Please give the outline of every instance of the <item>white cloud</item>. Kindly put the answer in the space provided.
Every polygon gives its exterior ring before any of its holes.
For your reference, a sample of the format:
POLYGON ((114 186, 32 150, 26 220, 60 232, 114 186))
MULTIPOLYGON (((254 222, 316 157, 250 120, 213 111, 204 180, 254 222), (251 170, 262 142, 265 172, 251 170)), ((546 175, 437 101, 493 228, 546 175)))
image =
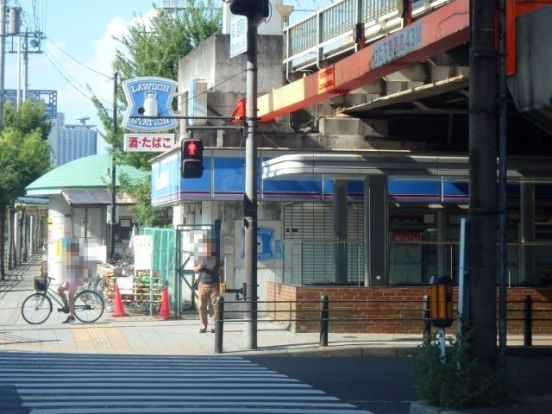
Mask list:
MULTIPOLYGON (((75 123, 77 118, 85 116, 90 117, 90 123, 102 128, 95 109, 89 98, 85 97, 91 95, 87 87, 88 84, 108 109, 112 109, 113 89, 113 70, 112 66, 115 56, 115 51, 122 46, 115 38, 120 38, 126 34, 129 26, 141 22, 148 22, 157 11, 153 9, 144 15, 128 20, 118 16, 111 18, 100 35, 87 46, 78 51, 69 49, 66 42, 60 41, 54 42, 48 39, 43 43, 44 54, 33 54, 29 56, 29 89, 57 89, 58 97, 57 107, 59 112, 65 113, 66 123, 75 123)), ((17 55, 8 54, 5 76, 5 88, 15 89, 17 85, 17 55)))
MULTIPOLYGON (((157 11, 153 9, 143 16, 139 16, 129 21, 125 21, 122 17, 114 17, 108 23, 105 31, 98 39, 94 40, 92 45, 94 53, 89 63, 89 65, 105 75, 112 76, 113 72, 112 64, 115 58, 115 51, 122 48, 121 43, 115 39, 120 39, 128 33, 128 27, 140 23, 144 23, 148 28, 148 23, 157 11)), ((113 82, 106 82, 105 78, 91 85, 96 95, 104 101, 112 102, 113 88, 113 82)))

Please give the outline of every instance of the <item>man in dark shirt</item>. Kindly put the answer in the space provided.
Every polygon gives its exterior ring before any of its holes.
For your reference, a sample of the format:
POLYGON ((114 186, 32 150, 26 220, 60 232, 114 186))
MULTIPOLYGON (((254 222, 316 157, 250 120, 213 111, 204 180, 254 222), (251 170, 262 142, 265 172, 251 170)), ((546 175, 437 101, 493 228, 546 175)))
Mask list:
MULTIPOLYGON (((214 314, 216 324, 217 312, 217 298, 220 294, 220 285, 224 280, 223 264, 215 254, 213 250, 213 241, 208 239, 200 242, 199 254, 196 256, 196 260, 194 268, 194 272, 198 273, 197 277, 199 281, 198 290, 198 308, 200 320, 200 333, 206 333, 208 324, 207 307, 209 305, 211 314, 214 314)), ((211 331, 214 332, 214 327, 211 331)))

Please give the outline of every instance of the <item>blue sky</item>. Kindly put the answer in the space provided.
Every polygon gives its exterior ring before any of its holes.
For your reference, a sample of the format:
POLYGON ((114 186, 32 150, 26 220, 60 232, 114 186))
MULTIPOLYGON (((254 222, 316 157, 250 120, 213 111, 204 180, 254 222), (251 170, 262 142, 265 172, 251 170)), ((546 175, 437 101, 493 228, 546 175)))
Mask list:
MULTIPOLYGON (((22 30, 33 31, 37 28, 43 32, 46 38, 42 43, 43 54, 29 54, 29 89, 57 89, 58 111, 65 113, 65 124, 77 123, 77 118, 90 117, 89 123, 100 125, 95 110, 89 99, 90 93, 87 89, 87 85, 91 86, 96 94, 111 108, 113 84, 110 78, 114 73, 111 67, 117 42, 113 40, 113 36, 121 36, 125 31, 126 27, 138 18, 150 15, 153 11, 153 4, 161 5, 163 0, 6 0, 8 7, 21 6, 24 13, 22 30)), ((298 11, 292 18, 308 14, 327 4, 332 0, 284 0, 284 4, 293 4, 298 11)), ((17 89, 17 54, 6 53, 5 89, 17 89)), ((12 47, 8 37, 6 49, 8 52, 12 47)), ((17 42, 13 46, 17 51, 17 42)))
MULTIPOLYGON (((98 123, 94 107, 87 98, 90 94, 86 85, 90 85, 98 95, 111 106, 113 83, 109 78, 113 72, 111 66, 117 44, 111 37, 121 35, 129 23, 138 16, 147 15, 152 9, 153 0, 97 0, 93 1, 73 0, 8 0, 8 6, 20 5, 24 11, 22 30, 35 31, 37 27, 43 32, 46 38, 42 43, 43 54, 29 54, 29 89, 54 89, 58 91, 58 111, 66 113, 66 123, 76 123, 79 117, 90 117, 92 123, 98 123)), ((6 58, 5 81, 5 88, 13 89, 17 88, 17 55, 8 53, 6 58)), ((11 49, 11 42, 8 38, 7 50, 11 49)))

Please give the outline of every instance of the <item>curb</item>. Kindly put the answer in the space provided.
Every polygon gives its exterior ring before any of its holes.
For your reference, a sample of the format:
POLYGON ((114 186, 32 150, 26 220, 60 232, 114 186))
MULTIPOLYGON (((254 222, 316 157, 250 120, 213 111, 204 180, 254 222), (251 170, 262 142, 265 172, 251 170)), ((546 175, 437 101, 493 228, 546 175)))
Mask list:
POLYGON ((520 356, 543 357, 552 357, 552 346, 539 345, 537 346, 508 346, 506 350, 507 356, 520 356))
POLYGON ((494 407, 470 407, 462 411, 446 409, 442 409, 438 407, 432 406, 422 401, 414 401, 410 403, 409 414, 468 414, 472 413, 503 414, 516 414, 520 413, 527 414, 541 414, 550 411, 552 400, 552 394, 546 394, 541 396, 525 397, 518 398, 508 403, 494 407))
POLYGON ((432 406, 422 401, 416 401, 410 403, 409 414, 464 414, 464 412, 455 410, 441 409, 438 407, 432 406))
POLYGON ((293 349, 289 348, 272 349, 268 348, 260 348, 256 350, 230 351, 226 351, 219 355, 254 356, 289 357, 354 357, 358 358, 375 357, 405 357, 410 356, 415 352, 416 347, 383 347, 379 348, 369 347, 342 347, 338 348, 326 347, 319 347, 299 349, 293 349))
MULTIPOLYGON (((241 350, 223 351, 221 355, 274 356, 297 357, 355 357, 359 358, 370 357, 405 357, 412 356, 415 352, 418 346, 390 347, 376 347, 360 346, 332 347, 331 345, 327 347, 315 347, 296 349, 291 346, 286 347, 280 346, 276 348, 265 347, 254 350, 241 350)), ((507 352, 508 356, 517 357, 548 357, 552 356, 552 346, 534 346, 530 347, 520 346, 507 347, 507 352)))

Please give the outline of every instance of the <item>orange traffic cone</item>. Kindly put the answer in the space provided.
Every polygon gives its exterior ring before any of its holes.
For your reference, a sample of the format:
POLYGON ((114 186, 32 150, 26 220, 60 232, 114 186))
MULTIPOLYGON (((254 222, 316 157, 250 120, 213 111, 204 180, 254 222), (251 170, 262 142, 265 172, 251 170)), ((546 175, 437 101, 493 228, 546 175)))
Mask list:
POLYGON ((117 284, 115 284, 114 287, 114 311, 112 315, 114 317, 128 316, 129 315, 125 313, 123 303, 119 289, 117 284))
POLYGON ((159 318, 164 319, 166 319, 165 320, 170 318, 170 311, 169 296, 168 287, 166 284, 163 288, 161 301, 159 318))

